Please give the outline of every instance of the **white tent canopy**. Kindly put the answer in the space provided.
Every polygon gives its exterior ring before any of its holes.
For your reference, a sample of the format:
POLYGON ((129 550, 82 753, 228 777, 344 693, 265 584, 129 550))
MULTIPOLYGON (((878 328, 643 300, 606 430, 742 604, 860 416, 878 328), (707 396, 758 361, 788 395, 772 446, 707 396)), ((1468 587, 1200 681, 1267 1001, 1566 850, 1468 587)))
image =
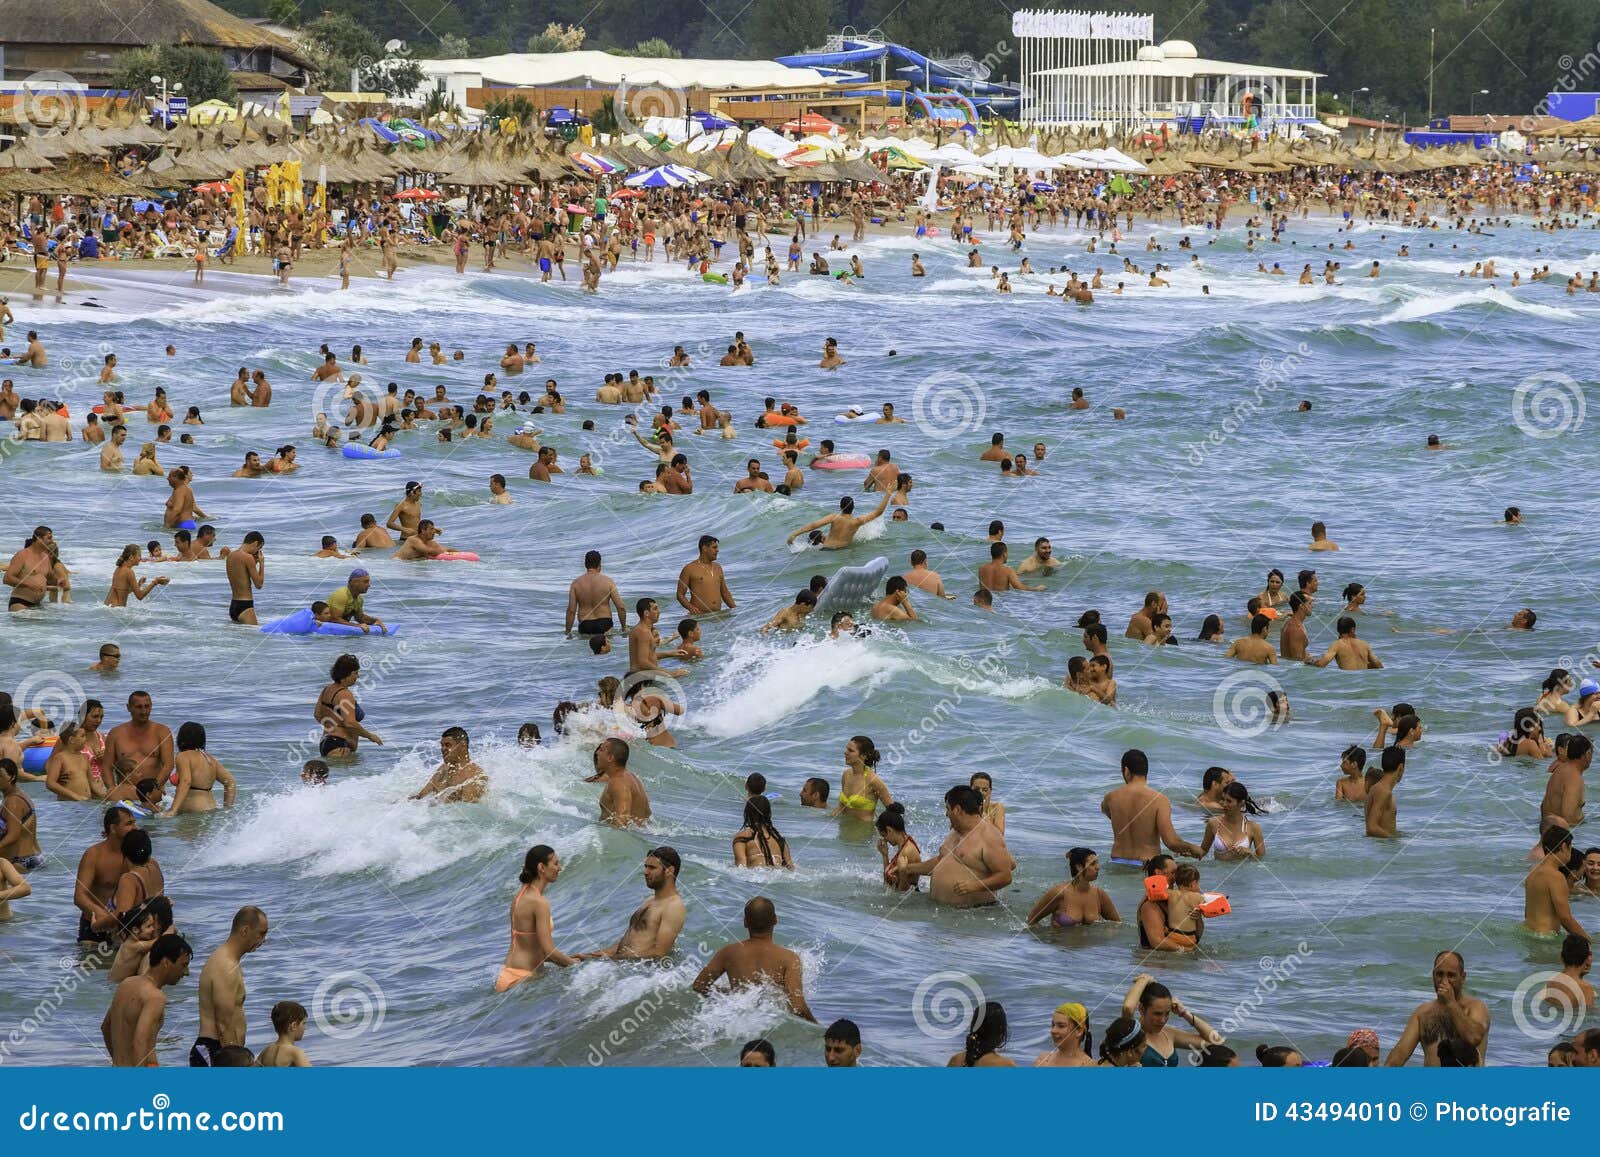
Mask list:
POLYGON ((593 87, 616 88, 625 82, 630 89, 684 90, 691 88, 787 87, 808 89, 833 85, 833 79, 814 69, 792 68, 769 61, 628 57, 597 51, 580 51, 560 53, 517 53, 478 58, 419 60, 425 76, 436 79, 475 74, 483 83, 521 87, 593 87))

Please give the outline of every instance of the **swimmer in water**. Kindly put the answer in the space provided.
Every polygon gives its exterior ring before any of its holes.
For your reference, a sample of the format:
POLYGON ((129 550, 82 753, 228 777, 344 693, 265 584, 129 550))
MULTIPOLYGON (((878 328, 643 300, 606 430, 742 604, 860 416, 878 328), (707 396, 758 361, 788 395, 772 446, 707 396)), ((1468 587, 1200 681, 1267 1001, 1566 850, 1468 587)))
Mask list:
POLYGON ((546 962, 565 968, 577 963, 579 958, 556 949, 553 939, 553 914, 545 892, 558 879, 563 867, 555 850, 547 845, 536 845, 527 851, 519 879, 522 886, 513 900, 510 911, 511 941, 494 985, 495 991, 502 993, 535 977, 546 962))
POLYGON ((442 732, 440 743, 442 762, 426 784, 410 798, 415 801, 434 796, 438 802, 476 802, 482 798, 487 786, 487 777, 483 769, 470 759, 468 733, 460 726, 453 726, 442 732))
POLYGON ((1045 892, 1029 912, 1024 924, 1030 927, 1046 920, 1061 928, 1082 926, 1103 920, 1120 921, 1121 917, 1108 891, 1094 883, 1100 875, 1099 857, 1092 849, 1074 846, 1066 854, 1070 876, 1069 880, 1055 885, 1045 892))
POLYGON ((892 494, 885 490, 878 506, 871 513, 859 517, 854 514, 855 506, 854 499, 848 495, 841 498, 839 512, 813 521, 791 533, 786 540, 786 544, 792 545, 795 539, 803 535, 827 527, 827 533, 819 545, 823 550, 839 550, 850 545, 861 528, 883 515, 892 494))

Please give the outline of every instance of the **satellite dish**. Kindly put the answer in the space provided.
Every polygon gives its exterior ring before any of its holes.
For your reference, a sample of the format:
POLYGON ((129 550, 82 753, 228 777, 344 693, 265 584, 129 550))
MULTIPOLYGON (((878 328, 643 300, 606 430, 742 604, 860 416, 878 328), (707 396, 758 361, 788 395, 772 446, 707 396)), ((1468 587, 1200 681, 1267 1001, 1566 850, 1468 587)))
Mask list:
POLYGON ((391 39, 385 45, 385 51, 391 54, 404 54, 407 50, 407 45, 404 40, 396 39, 391 39))

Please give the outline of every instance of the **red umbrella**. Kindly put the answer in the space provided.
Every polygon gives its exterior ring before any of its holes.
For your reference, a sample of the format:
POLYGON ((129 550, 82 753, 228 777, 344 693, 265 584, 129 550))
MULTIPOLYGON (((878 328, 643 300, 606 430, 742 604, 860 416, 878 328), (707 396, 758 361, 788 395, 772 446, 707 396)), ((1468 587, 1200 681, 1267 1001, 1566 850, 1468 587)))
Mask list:
POLYGON ((431 200, 440 198, 441 194, 437 190, 422 188, 408 188, 393 195, 395 200, 431 200))
POLYGON ((612 201, 643 197, 644 193, 639 190, 630 188, 624 188, 612 194, 611 197, 612 201))
POLYGON ((197 185, 194 191, 200 193, 209 193, 226 194, 232 191, 230 183, 221 181, 213 181, 197 185))
POLYGON ((799 132, 807 134, 817 134, 826 135, 840 126, 820 115, 813 112, 806 112, 802 117, 784 123, 781 127, 782 132, 799 132))

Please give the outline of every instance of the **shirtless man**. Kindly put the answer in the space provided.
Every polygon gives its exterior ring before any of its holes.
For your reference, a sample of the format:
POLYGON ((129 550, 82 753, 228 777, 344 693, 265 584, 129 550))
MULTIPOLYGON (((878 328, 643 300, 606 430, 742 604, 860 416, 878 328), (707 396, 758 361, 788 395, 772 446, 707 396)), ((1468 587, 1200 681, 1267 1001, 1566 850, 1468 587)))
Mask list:
POLYGON ((442 733, 440 743, 442 762, 424 786, 410 798, 417 801, 434 795, 439 802, 477 802, 483 797, 487 784, 486 773, 470 757, 468 732, 459 726, 452 726, 442 733))
POLYGON ((794 630, 800 628, 816 607, 816 596, 810 589, 804 589, 797 593, 793 603, 779 611, 765 624, 757 632, 764 635, 773 630, 794 630))
POLYGON ((819 546, 825 550, 838 550, 850 545, 861 528, 880 517, 884 512, 891 496, 889 491, 885 491, 877 508, 867 515, 858 517, 854 513, 855 507, 853 498, 847 496, 841 497, 839 512, 808 523, 788 536, 786 543, 791 544, 801 535, 827 527, 827 536, 819 546))
POLYGON ((1225 653, 1225 658, 1236 658, 1246 662, 1267 665, 1276 665, 1278 656, 1266 636, 1272 620, 1263 614, 1256 613, 1250 622, 1250 634, 1234 639, 1225 653))
POLYGON ((605 783, 600 799, 600 822, 620 827, 645 824, 652 817, 651 807, 643 784, 627 767, 630 750, 626 742, 617 738, 608 738, 600 743, 592 757, 597 779, 605 783))
POLYGON ((940 598, 953 599, 953 595, 946 593, 940 575, 927 567, 927 553, 920 549, 912 551, 910 557, 911 569, 901 576, 907 584, 940 598))
POLYGON ((1309 661, 1307 650, 1310 641, 1304 624, 1310 613, 1310 600, 1297 590, 1289 598, 1290 616, 1285 620, 1280 633, 1280 644, 1282 659, 1293 661, 1309 661))
POLYGON ((136 781, 149 777, 165 781, 175 767, 174 742, 172 733, 166 725, 151 721, 152 699, 147 691, 134 691, 127 700, 129 720, 112 728, 106 739, 104 765, 114 773, 107 787, 112 788, 129 779, 136 781))
POLYGON ((111 918, 111 905, 118 883, 129 866, 122 852, 122 842, 125 835, 138 825, 132 813, 124 807, 107 807, 103 815, 104 839, 86 849, 79 861, 74 892, 74 903, 80 912, 77 936, 78 943, 109 943, 112 937, 91 927, 93 920, 111 918))
POLYGON ((119 425, 113 428, 110 438, 100 451, 99 468, 102 472, 122 473, 125 467, 125 460, 121 448, 128 438, 126 425, 119 425))
POLYGON ((1570 903, 1570 889, 1565 869, 1572 852, 1572 834, 1566 827, 1552 826, 1544 831, 1539 844, 1543 854, 1539 862, 1528 874, 1524 882, 1524 927, 1537 934, 1552 934, 1560 930, 1587 938, 1588 934, 1573 914, 1570 903))
POLYGON ((25 352, 15 359, 15 364, 19 366, 27 366, 33 368, 43 368, 49 363, 46 351, 43 345, 39 340, 36 331, 29 331, 27 335, 27 346, 25 352))
POLYGON ((373 549, 394 547, 396 542, 386 529, 378 524, 375 515, 368 513, 361 515, 361 529, 352 545, 352 550, 373 549))
POLYGON ((803 989, 803 966, 800 957, 792 951, 775 944, 772 934, 777 922, 775 907, 769 898, 757 896, 748 901, 744 908, 743 923, 749 935, 745 940, 725 945, 714 954, 692 983, 693 990, 703 996, 709 993, 716 981, 724 976, 728 978, 731 991, 764 984, 773 984, 783 991, 793 1014, 813 1023, 818 1023, 808 1006, 803 989))
POLYGON ((887 580, 885 595, 872 606, 871 613, 873 619, 879 621, 917 621, 916 611, 910 603, 907 579, 900 576, 892 576, 887 580))
POLYGON ((156 1044, 164 1022, 166 999, 163 989, 188 975, 193 951, 183 937, 174 932, 160 937, 150 949, 147 973, 128 977, 119 984, 101 1027, 102 1037, 113 1067, 157 1067, 156 1044))
POLYGON ((230 387, 230 406, 247 407, 253 405, 253 395, 251 390, 249 374, 247 367, 240 367, 237 375, 230 387))
POLYGON ((262 589, 264 582, 264 536, 258 531, 251 531, 245 535, 240 548, 231 552, 225 562, 225 568, 230 587, 231 600, 229 610, 230 621, 253 626, 259 625, 253 603, 254 591, 262 589))
POLYGON ((37 526, 24 547, 12 556, 4 572, 3 580, 5 585, 11 588, 7 608, 12 612, 36 608, 45 597, 48 579, 55 567, 55 561, 49 551, 53 541, 53 532, 48 526, 37 526))
POLYGON ((244 1005, 246 994, 242 957, 256 950, 266 941, 269 927, 266 914, 259 907, 247 906, 238 910, 233 920, 229 936, 213 953, 202 969, 199 978, 199 1033, 189 1055, 190 1067, 211 1067, 217 1052, 224 1046, 245 1046, 247 1029, 244 1005))
MULTIPOLYGON (((660 639, 656 625, 661 615, 659 604, 653 599, 647 597, 636 601, 636 614, 639 621, 629 633, 628 639, 629 655, 629 668, 627 674, 632 675, 638 672, 654 672, 660 670, 660 658, 657 651, 660 639)), ((685 672, 678 670, 664 673, 676 678, 685 672)))
POLYGON ((183 521, 196 521, 208 517, 196 504, 195 496, 189 482, 189 475, 186 468, 180 467, 169 472, 167 480, 172 492, 165 505, 163 517, 163 528, 174 529, 183 521))
POLYGON ((772 493, 775 489, 768 478, 761 470, 759 458, 750 458, 747 464, 747 476, 737 481, 733 487, 733 493, 740 494, 753 492, 772 493))
POLYGON ((1141 641, 1147 640, 1153 632, 1153 616, 1157 613, 1169 611, 1169 607, 1163 594, 1157 590, 1146 593, 1141 609, 1132 615, 1125 630, 1125 637, 1141 641))
POLYGON ((1479 1067, 1483 1064, 1490 1024, 1489 1010, 1483 1001, 1463 994, 1466 975, 1464 960, 1459 953, 1447 949, 1436 956, 1431 974, 1436 998, 1419 1006, 1413 1012, 1400 1038, 1386 1060, 1388 1067, 1402 1067, 1408 1063, 1419 1043, 1423 1046, 1425 1066, 1438 1067, 1438 1044, 1446 1039, 1462 1042, 1477 1051, 1479 1067))
POLYGON ((668 845, 647 852, 643 864, 643 879, 651 894, 633 913, 621 938, 610 947, 576 955, 575 959, 651 960, 665 958, 670 952, 686 921, 686 909, 675 885, 682 861, 677 852, 668 845))
POLYGON ((1148 785, 1148 758, 1140 749, 1130 749, 1122 755, 1121 772, 1124 784, 1103 796, 1101 811, 1110 820, 1113 830, 1112 863, 1137 867, 1158 854, 1162 845, 1180 855, 1198 858, 1203 854, 1200 848, 1177 835, 1172 823, 1170 802, 1165 795, 1148 785))
POLYGON ((736 605, 728 589, 723 569, 717 561, 720 547, 717 537, 707 534, 699 538, 697 559, 684 566, 678 578, 676 599, 690 615, 716 614, 725 607, 731 611, 736 605))
POLYGON ((908 886, 917 876, 930 875, 930 894, 935 902, 958 907, 974 907, 998 902, 998 892, 1011 884, 1016 863, 1007 848, 1000 829, 982 818, 983 801, 978 792, 968 785, 958 785, 945 793, 945 811, 952 830, 933 859, 900 865, 896 872, 901 883, 908 886))
POLYGON ((1033 553, 1023 560, 1016 569, 1018 574, 1024 574, 1040 571, 1052 572, 1062 565, 1060 560, 1053 557, 1053 548, 1049 538, 1040 537, 1035 540, 1033 553))
POLYGON ((1405 771, 1406 749, 1398 746, 1383 749, 1379 767, 1367 769, 1367 793, 1364 801, 1365 835, 1371 838, 1392 838, 1398 835, 1396 802, 1392 790, 1402 780, 1405 771))
POLYGON ((1337 623, 1338 638, 1318 660, 1306 659, 1306 663, 1321 668, 1336 660, 1340 669, 1345 670, 1381 669, 1383 665, 1366 642, 1356 637, 1356 620, 1351 616, 1341 616, 1337 623))
POLYGON ((1336 551, 1340 549, 1338 544, 1328 539, 1324 522, 1317 521, 1312 524, 1311 530, 1312 540, 1308 547, 1309 550, 1321 552, 1336 551))
POLYGON ((590 550, 584 556, 585 573, 570 584, 568 604, 565 614, 564 633, 570 638, 576 621, 579 634, 585 636, 608 634, 613 626, 610 609, 613 605, 616 609, 618 629, 626 630, 626 611, 619 592, 613 580, 601 571, 602 557, 600 551, 590 550))
POLYGON ((410 560, 429 559, 452 549, 437 540, 438 529, 432 520, 424 519, 419 522, 416 534, 407 538, 393 556, 398 560, 410 560))
POLYGON ((988 462, 1006 461, 1010 459, 1010 455, 1004 446, 1004 433, 997 432, 992 435, 991 446, 980 455, 979 461, 988 462))
POLYGON ((991 560, 980 567, 978 574, 981 588, 998 594, 1013 590, 1026 591, 1042 591, 1046 589, 1043 585, 1031 586, 1022 582, 1017 573, 1007 564, 1008 548, 1004 542, 993 542, 990 546, 991 560))
POLYGON ((1545 792, 1540 807, 1540 824, 1542 829, 1558 826, 1571 830, 1584 821, 1585 785, 1583 776, 1592 761, 1593 743, 1586 736, 1573 735, 1568 741, 1564 758, 1556 760, 1550 770, 1545 792))
POLYGON ((880 449, 877 454, 875 463, 870 469, 863 486, 864 490, 886 490, 892 492, 898 488, 898 480, 901 472, 899 466, 892 462, 890 450, 880 449))
POLYGON ((554 849, 547 845, 536 845, 527 852, 520 878, 522 885, 511 907, 511 942, 494 986, 496 992, 503 992, 534 977, 546 961, 564 968, 573 965, 578 959, 557 949, 553 941, 553 915, 545 892, 559 877, 563 867, 554 849))
POLYGON ((551 446, 542 446, 538 451, 536 462, 530 466, 528 477, 532 480, 548 483, 552 482, 552 474, 565 472, 557 465, 557 451, 551 446))

